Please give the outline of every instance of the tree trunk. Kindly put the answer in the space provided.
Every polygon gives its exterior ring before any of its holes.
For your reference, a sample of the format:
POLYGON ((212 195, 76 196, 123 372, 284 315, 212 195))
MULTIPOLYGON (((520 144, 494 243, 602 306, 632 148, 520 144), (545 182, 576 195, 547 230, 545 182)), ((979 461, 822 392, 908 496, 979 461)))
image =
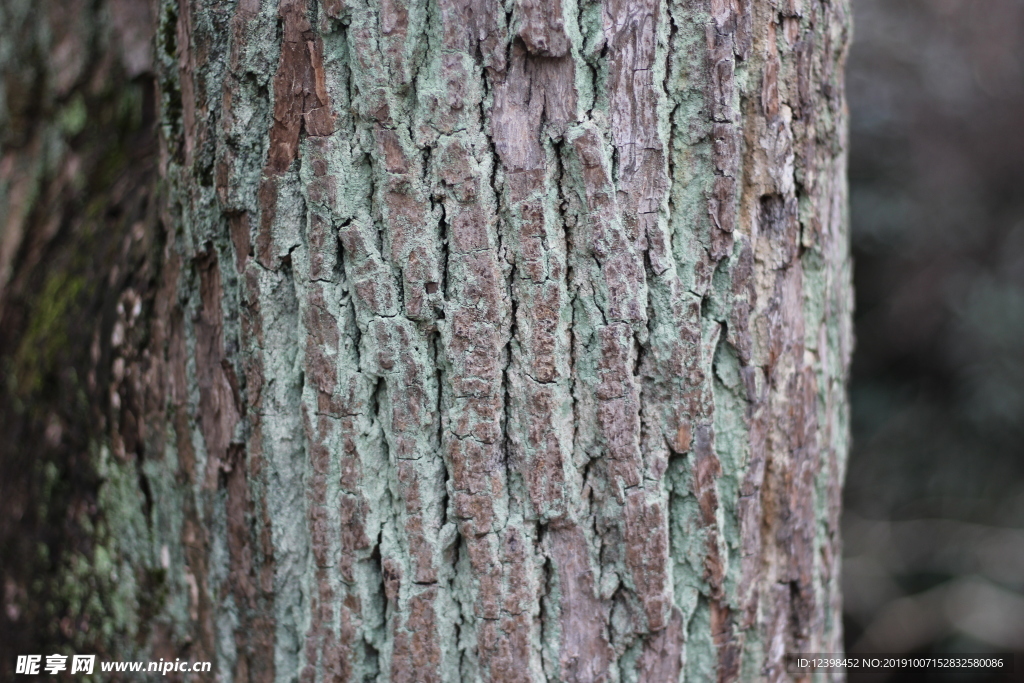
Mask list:
MULTIPOLYGON (((551 681, 786 680, 784 652, 841 652, 838 514, 848 435, 845 384, 851 342, 842 67, 850 14, 843 0, 512 1, 198 0, 111 0, 82 10, 99 23, 135 15, 129 37, 153 32, 157 91, 160 197, 123 240, 144 245, 103 263, 108 316, 78 331, 97 399, 79 448, 95 477, 82 484, 81 550, 47 566, 55 577, 78 565, 101 604, 53 598, 77 634, 83 617, 101 625, 89 643, 120 656, 208 659, 226 680, 551 681)), ((15 341, 29 338, 37 307, 25 302, 15 341)), ((9 205, 19 176, 8 172, 1 190, 9 205)), ((25 443, 53 437, 42 419, 25 443)), ((33 590, 11 580, 9 605, 33 590)), ((10 260, 14 274, 46 267, 10 260)))

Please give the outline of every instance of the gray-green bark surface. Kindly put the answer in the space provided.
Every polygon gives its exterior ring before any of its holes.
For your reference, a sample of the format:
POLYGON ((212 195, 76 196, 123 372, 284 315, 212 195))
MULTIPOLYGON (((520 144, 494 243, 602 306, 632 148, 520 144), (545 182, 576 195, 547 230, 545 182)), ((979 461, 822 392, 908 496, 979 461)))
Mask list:
MULTIPOLYGON (((128 353, 112 343, 111 430, 94 444, 106 519, 120 531, 105 549, 118 567, 145 567, 163 582, 144 629, 129 617, 122 629, 138 636, 124 650, 209 661, 228 680, 549 681, 786 680, 783 652, 840 652, 838 512, 847 441, 845 381, 851 343, 842 66, 850 29, 846 2, 748 0, 557 2, 450 0, 423 3, 293 0, 161 0, 154 29, 163 183, 161 218, 148 224, 165 239, 160 282, 148 295, 147 337, 128 353)), ((135 614, 144 585, 128 582, 120 609, 135 614)), ((128 304, 110 334, 136 324, 128 304)))

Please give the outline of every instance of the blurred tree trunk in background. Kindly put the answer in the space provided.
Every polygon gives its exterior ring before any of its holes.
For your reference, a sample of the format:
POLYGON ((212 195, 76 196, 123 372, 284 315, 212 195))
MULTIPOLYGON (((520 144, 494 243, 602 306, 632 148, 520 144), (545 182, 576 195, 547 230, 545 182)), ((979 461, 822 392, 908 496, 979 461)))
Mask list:
MULTIPOLYGON (((140 564, 137 572, 118 557, 120 544, 154 530, 125 527, 110 503, 123 503, 129 512, 146 486, 141 444, 110 466, 100 463, 101 448, 115 434, 128 434, 135 414, 118 410, 121 399, 139 400, 122 389, 131 353, 147 348, 146 325, 135 325, 112 344, 114 322, 133 311, 132 292, 146 308, 132 319, 152 318, 151 296, 159 274, 162 231, 157 222, 156 109, 152 54, 153 14, 146 3, 117 0, 112 2, 4 0, 0 4, 0 567, 4 603, 0 621, 0 678, 12 681, 16 655, 69 651, 105 653, 134 650, 138 643, 123 638, 158 608, 160 565, 140 564)), ((153 411, 163 404, 158 385, 147 390, 153 411)))
POLYGON ((335 0, 111 2, 103 4, 5 2, 3 24, 2 275, 3 444, 5 614, 6 660, 42 647, 126 657, 205 660, 233 680, 706 680, 785 679, 783 652, 839 652, 838 509, 847 445, 845 382, 850 346, 851 287, 847 243, 843 74, 849 19, 845 2, 515 2, 370 3, 335 0))

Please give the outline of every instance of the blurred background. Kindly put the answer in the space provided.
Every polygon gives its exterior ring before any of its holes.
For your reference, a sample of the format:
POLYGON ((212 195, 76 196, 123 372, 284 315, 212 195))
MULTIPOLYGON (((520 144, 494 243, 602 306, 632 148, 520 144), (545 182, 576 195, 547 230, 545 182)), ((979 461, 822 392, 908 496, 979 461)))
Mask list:
MULTIPOLYGON (((851 387, 853 443, 846 487, 844 585, 847 648, 852 652, 1024 652, 1024 0, 854 0, 855 31, 847 78, 851 120, 850 188, 857 305, 857 342, 851 387)), ((887 680, 987 680, 982 677, 929 678, 904 674, 887 680)))

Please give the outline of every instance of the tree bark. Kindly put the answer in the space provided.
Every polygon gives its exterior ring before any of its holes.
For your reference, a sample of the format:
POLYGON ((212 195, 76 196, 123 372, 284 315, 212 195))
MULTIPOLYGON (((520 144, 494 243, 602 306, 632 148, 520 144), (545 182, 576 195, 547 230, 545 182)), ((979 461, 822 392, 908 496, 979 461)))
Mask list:
MULTIPOLYGON (((159 207, 137 223, 147 277, 107 284, 118 304, 93 335, 102 424, 83 438, 95 476, 90 495, 103 529, 80 551, 89 574, 123 577, 95 618, 110 626, 96 642, 110 652, 208 661, 229 680, 550 681, 786 680, 784 652, 841 652, 838 515, 848 436, 845 385, 851 343, 843 82, 850 13, 845 1, 759 0, 553 2, 294 0, 160 0, 150 14, 141 0, 121 0, 86 11, 137 12, 136 32, 152 27, 157 88, 159 207)), ((9 203, 18 175, 2 186, 9 203)))

